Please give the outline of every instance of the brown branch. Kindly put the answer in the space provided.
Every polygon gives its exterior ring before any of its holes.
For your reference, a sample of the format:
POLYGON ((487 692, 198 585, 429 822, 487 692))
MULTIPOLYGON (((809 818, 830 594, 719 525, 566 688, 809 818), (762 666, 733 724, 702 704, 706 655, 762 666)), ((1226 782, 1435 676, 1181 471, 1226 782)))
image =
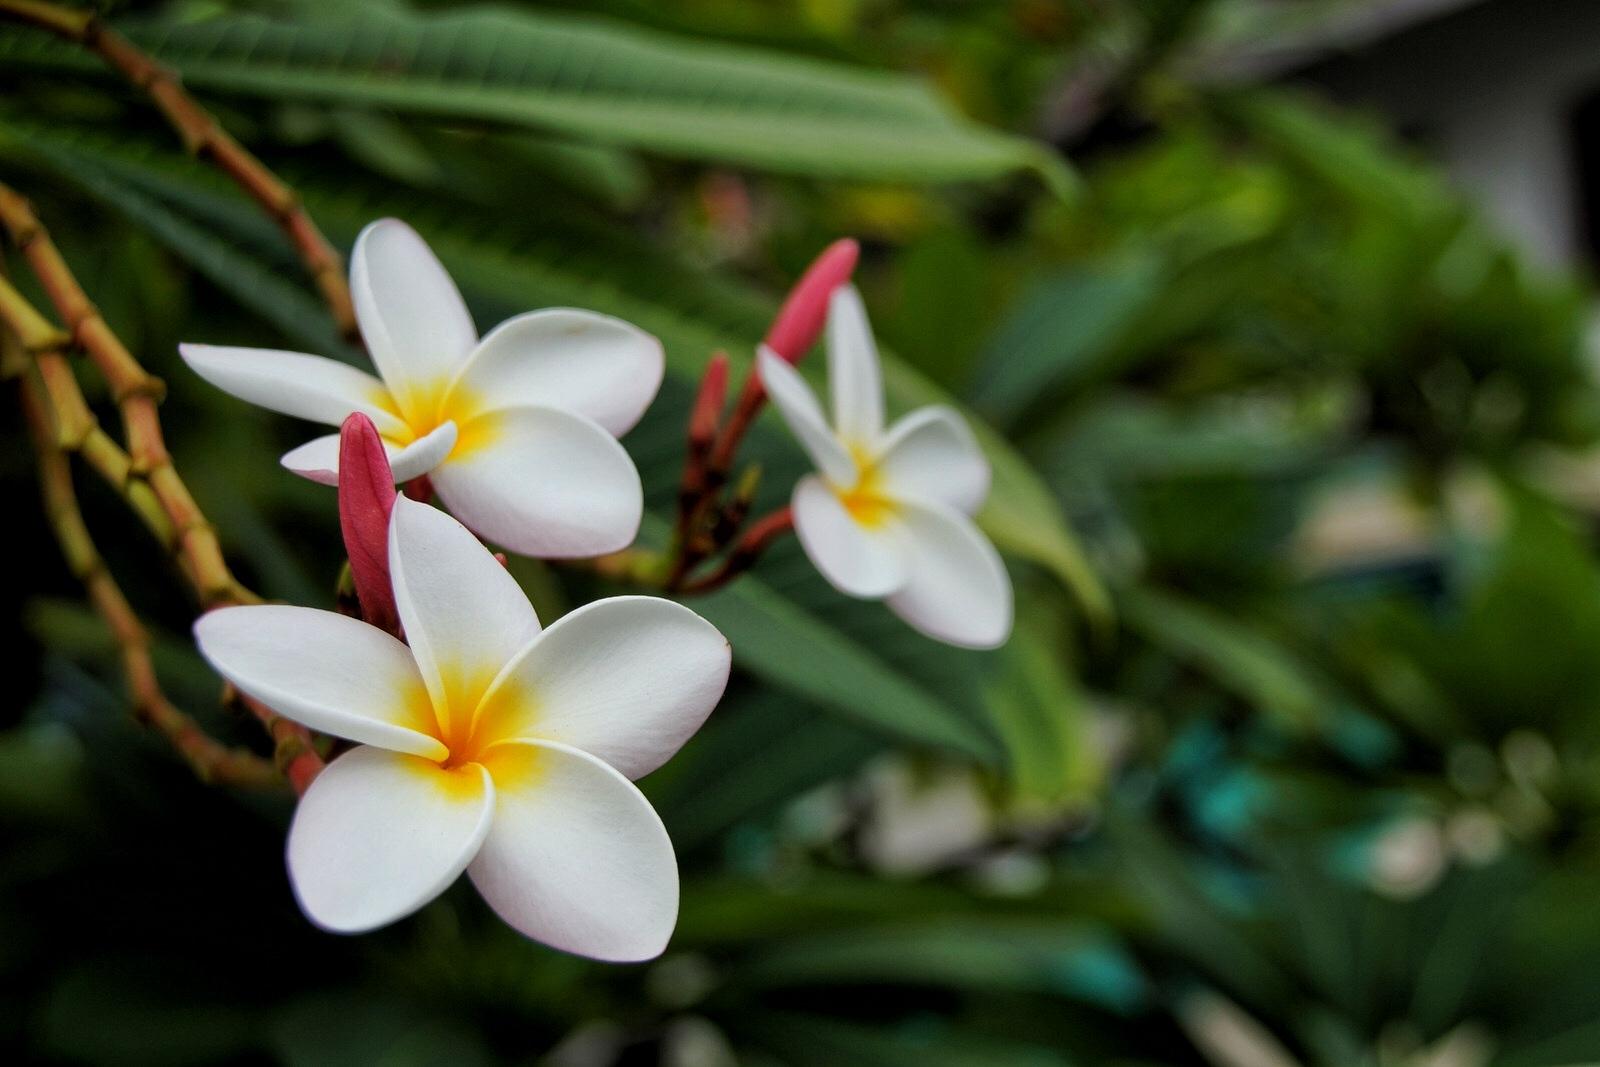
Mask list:
POLYGON ((74 376, 66 354, 71 338, 47 322, 4 278, 0 276, 0 325, 7 326, 7 336, 24 357, 31 357, 43 392, 42 398, 52 413, 56 448, 78 453, 124 500, 157 539, 184 565, 185 561, 167 515, 147 483, 132 476, 132 462, 125 451, 106 433, 88 406, 74 376))
POLYGON ((178 74, 160 64, 90 12, 63 7, 41 0, 0 0, 0 15, 43 29, 92 51, 152 101, 180 137, 186 150, 197 158, 209 159, 264 209, 288 237, 322 295, 341 333, 354 343, 361 343, 341 257, 307 214, 296 193, 232 136, 182 87, 178 74))
MULTIPOLYGON (((57 330, 6 281, 0 277, 0 319, 34 362, 37 406, 49 415, 41 430, 66 469, 63 451, 76 451, 113 486, 176 557, 204 607, 260 602, 258 597, 238 582, 228 567, 215 534, 179 476, 166 449, 159 419, 160 382, 142 368, 96 311, 27 204, 19 195, 0 183, 0 225, 23 254, 70 330, 57 330), (66 346, 75 340, 109 383, 122 415, 129 448, 125 451, 105 433, 88 407, 66 358, 66 346)), ((262 723, 275 742, 277 761, 297 791, 302 791, 323 767, 309 731, 248 700, 244 704, 262 723)))
MULTIPOLYGON (((280 779, 271 763, 245 750, 226 746, 209 735, 194 719, 173 705, 160 687, 151 656, 149 636, 100 555, 78 505, 65 452, 60 448, 46 389, 38 374, 30 369, 22 373, 22 403, 34 446, 44 511, 71 572, 83 586, 89 600, 108 627, 119 652, 122 670, 130 693, 134 718, 163 735, 203 781, 257 788, 275 785, 280 779)), ((3 335, 14 343, 16 336, 8 331, 3 335)))
POLYGON ((129 463, 127 476, 145 482, 166 515, 197 591, 204 606, 252 602, 258 599, 236 581, 224 560, 217 537, 173 467, 159 420, 158 405, 165 391, 161 381, 144 370, 109 327, 88 298, 24 198, 0 182, 0 225, 28 262, 66 326, 71 339, 84 350, 105 379, 122 416, 129 463))

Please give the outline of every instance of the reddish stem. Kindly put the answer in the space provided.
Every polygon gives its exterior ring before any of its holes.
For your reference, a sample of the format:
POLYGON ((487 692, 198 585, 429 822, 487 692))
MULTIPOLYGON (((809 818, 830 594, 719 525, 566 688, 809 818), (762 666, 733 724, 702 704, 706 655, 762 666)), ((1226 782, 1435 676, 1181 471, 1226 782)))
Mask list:
POLYGON ((703 577, 683 584, 676 591, 685 595, 705 594, 717 590, 739 575, 747 571, 776 540, 793 529, 792 509, 786 506, 755 521, 733 548, 720 567, 703 577))

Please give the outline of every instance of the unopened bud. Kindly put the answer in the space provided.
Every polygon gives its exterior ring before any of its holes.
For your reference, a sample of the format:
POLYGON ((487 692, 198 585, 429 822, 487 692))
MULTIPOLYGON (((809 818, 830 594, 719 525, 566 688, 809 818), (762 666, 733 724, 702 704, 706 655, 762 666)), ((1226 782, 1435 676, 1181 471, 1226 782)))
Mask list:
POLYGON ((354 587, 364 620, 393 634, 400 628, 388 564, 388 522, 396 495, 392 471, 380 436, 369 417, 359 412, 349 415, 341 426, 338 495, 340 522, 354 587))
POLYGON ((826 322, 832 293, 850 280, 859 256, 859 245, 854 239, 844 238, 832 243, 814 260, 791 290, 768 332, 764 343, 786 361, 796 363, 808 352, 822 332, 826 322))

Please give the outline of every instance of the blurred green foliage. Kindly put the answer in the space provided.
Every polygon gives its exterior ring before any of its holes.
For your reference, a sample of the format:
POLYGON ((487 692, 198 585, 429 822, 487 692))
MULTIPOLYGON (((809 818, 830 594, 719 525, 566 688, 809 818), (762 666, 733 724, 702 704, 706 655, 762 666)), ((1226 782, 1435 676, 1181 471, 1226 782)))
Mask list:
MULTIPOLYGON (((107 1063, 1206 1065, 1213 1067, 1551 1067, 1600 1061, 1600 923, 1592 906, 1600 798, 1600 578, 1593 485, 1600 405, 1585 342, 1592 296, 1579 280, 1531 272, 1430 169, 1373 122, 1277 87, 1209 86, 1202 61, 1254 41, 1290 38, 1345 3, 1160 0, 608 1, 482 10, 209 1, 119 5, 114 22, 176 68, 231 129, 288 179, 339 244, 378 214, 405 216, 436 245, 484 325, 537 305, 586 306, 632 319, 666 341, 670 375, 652 415, 626 440, 650 493, 647 541, 666 529, 691 383, 714 347, 745 366, 784 285, 835 235, 863 238, 862 286, 888 351, 891 409, 952 397, 977 417, 998 478, 985 524, 1007 555, 1019 590, 1017 635, 997 654, 960 653, 915 636, 878 606, 843 600, 787 545, 731 590, 695 604, 734 639, 738 670, 724 705, 682 755, 643 784, 673 831, 684 873, 683 916, 667 956, 638 968, 596 966, 523 942, 459 890, 388 931, 355 940, 318 934, 294 910, 280 862, 288 802, 206 789, 127 718, 109 637, 84 606, 33 509, 30 461, 13 419, 3 457, 13 561, 5 571, 11 699, 0 721, 0 1043, 29 1061, 107 1063), (1047 138, 1086 146, 1072 167, 1047 138)), ((348 356, 277 231, 217 173, 183 155, 147 104, 72 48, 25 29, 0 28, 0 173, 29 194, 110 322, 172 389, 165 411, 178 462, 248 580, 270 597, 326 606, 340 558, 331 497, 272 463, 304 430, 206 389, 175 358, 179 339, 296 347, 348 356)), ((172 695, 218 731, 255 744, 248 724, 225 721, 165 562, 101 488, 83 478, 84 502, 112 565, 161 637, 157 664, 172 695)), ((588 576, 512 561, 546 619, 608 589, 588 576)), ((801 470, 793 444, 768 420, 751 441, 770 504, 801 470)))

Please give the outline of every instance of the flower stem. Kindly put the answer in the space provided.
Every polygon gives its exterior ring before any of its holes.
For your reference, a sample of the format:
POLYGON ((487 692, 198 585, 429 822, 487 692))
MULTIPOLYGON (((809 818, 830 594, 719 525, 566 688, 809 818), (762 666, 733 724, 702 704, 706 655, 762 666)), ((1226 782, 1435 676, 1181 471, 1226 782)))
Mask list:
POLYGON ((217 123, 213 116, 185 91, 176 73, 162 65, 103 22, 97 14, 38 0, 0 0, 0 16, 41 28, 92 51, 152 101, 180 137, 186 150, 197 158, 210 160, 266 211, 288 237, 322 295, 340 332, 352 342, 361 343, 341 257, 307 214, 294 191, 217 123))
POLYGON ((720 566, 707 575, 681 584, 675 590, 684 595, 697 595, 713 592, 751 568, 770 545, 793 528, 792 509, 786 506, 755 521, 730 551, 720 566))

